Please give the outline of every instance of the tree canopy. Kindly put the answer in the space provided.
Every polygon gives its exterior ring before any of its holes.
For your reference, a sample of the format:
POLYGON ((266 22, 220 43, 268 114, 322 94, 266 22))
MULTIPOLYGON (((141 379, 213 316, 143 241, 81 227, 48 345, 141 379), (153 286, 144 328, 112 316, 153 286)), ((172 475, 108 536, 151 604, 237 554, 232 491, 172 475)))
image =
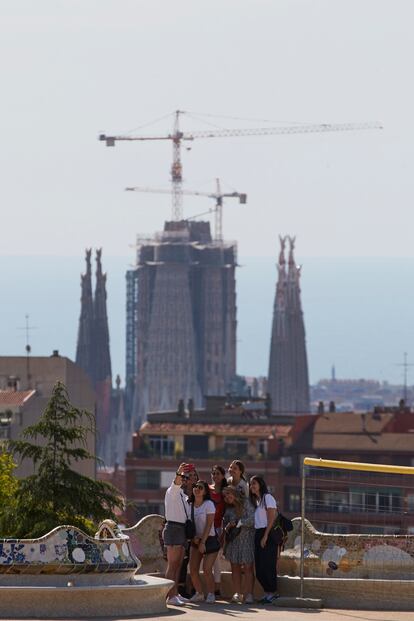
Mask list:
POLYGON ((11 454, 6 449, 6 443, 0 445, 0 533, 10 531, 10 525, 8 522, 8 513, 5 512, 5 509, 11 507, 15 502, 15 497, 18 486, 18 481, 13 475, 13 471, 16 465, 11 454))

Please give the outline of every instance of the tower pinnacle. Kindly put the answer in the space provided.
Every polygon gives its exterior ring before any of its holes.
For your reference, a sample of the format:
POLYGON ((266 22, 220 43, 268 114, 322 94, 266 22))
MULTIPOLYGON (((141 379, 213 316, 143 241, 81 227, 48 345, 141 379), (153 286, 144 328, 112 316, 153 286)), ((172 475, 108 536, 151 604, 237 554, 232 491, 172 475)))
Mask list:
POLYGON ((278 278, 275 296, 269 366, 269 392, 272 398, 273 414, 296 414, 310 412, 308 373, 305 334, 299 284, 301 268, 296 265, 294 255, 295 237, 280 237, 281 250, 279 254, 278 269, 278 278), (290 241, 287 270, 286 269, 285 250, 286 240, 290 241))
POLYGON ((91 271, 91 249, 86 249, 85 253, 86 269, 86 273, 81 275, 81 308, 79 320, 78 334, 76 356, 76 363, 87 372, 90 378, 94 381, 95 374, 93 349, 94 351, 94 328, 93 305, 91 271))

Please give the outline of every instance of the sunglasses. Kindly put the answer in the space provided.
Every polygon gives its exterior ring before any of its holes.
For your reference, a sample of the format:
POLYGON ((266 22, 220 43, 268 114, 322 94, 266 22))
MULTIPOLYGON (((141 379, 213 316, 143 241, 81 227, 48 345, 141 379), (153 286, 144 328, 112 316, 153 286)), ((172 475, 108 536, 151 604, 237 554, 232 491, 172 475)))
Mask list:
POLYGON ((204 486, 200 484, 199 486, 198 484, 194 486, 194 489, 205 490, 204 486))
POLYGON ((180 475, 183 480, 189 480, 189 476, 184 474, 182 474, 180 475))

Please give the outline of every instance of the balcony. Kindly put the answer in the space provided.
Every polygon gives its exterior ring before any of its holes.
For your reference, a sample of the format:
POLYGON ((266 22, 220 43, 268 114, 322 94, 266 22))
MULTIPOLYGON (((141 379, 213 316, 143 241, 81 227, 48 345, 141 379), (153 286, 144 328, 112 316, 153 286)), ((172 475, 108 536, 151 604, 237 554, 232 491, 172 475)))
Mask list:
POLYGON ((219 450, 204 452, 206 451, 189 450, 185 452, 177 452, 174 454, 162 454, 149 448, 142 448, 128 453, 129 458, 159 459, 164 461, 174 461, 191 458, 192 459, 206 460, 211 463, 213 461, 239 459, 243 461, 258 461, 272 459, 272 455, 267 455, 260 453, 253 455, 249 455, 245 452, 237 451, 226 449, 217 449, 219 450))

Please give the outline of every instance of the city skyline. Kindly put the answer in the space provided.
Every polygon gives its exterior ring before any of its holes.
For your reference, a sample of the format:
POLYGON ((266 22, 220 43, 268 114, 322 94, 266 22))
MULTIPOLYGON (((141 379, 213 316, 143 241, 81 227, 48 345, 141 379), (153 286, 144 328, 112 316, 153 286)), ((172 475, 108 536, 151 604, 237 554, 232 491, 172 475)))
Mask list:
MULTIPOLYGON (((315 384, 319 379, 331 376, 331 366, 335 364, 337 378, 361 378, 390 381, 394 384, 403 384, 403 354, 408 351, 408 363, 413 359, 412 317, 414 313, 414 291, 405 285, 414 277, 414 259, 316 259, 297 254, 296 261, 303 266, 301 284, 309 363, 310 383, 315 384)), ((3 320, 0 324, 0 345, 3 355, 23 355, 26 343, 25 330, 18 329, 24 326, 26 312, 34 329, 29 332, 33 355, 50 355, 54 348, 74 360, 80 305, 79 277, 84 270, 84 252, 78 257, 57 257, 52 261, 47 257, 3 257, 0 272, 1 291, 7 291, 7 298, 2 308, 3 320)), ((268 368, 273 302, 276 278, 276 239, 273 259, 238 257, 241 267, 237 270, 238 336, 238 372, 245 375, 267 375, 268 368)), ((120 373, 123 382, 125 377, 125 272, 131 265, 126 257, 110 257, 103 248, 108 292, 108 311, 113 377, 120 373)), ((408 385, 414 385, 414 371, 408 370, 408 385)))
MULTIPOLYGON (((409 0, 366 0, 313 0, 242 0, 166 3, 161 0, 140 1, 91 0, 87 3, 47 0, 37 2, 6 0, 0 6, 0 50, 6 61, 3 73, 0 158, 2 169, 2 225, 6 231, 0 249, 6 300, 2 308, 0 347, 8 353, 24 353, 23 331, 14 332, 30 314, 33 351, 43 355, 58 347, 74 359, 78 294, 76 284, 85 247, 103 247, 108 266, 109 313, 114 373, 125 377, 124 274, 134 259, 130 247, 137 235, 160 230, 170 215, 170 196, 123 192, 128 185, 169 188, 170 145, 165 143, 125 143, 108 150, 97 138, 100 133, 162 134, 171 131, 175 109, 190 111, 181 118, 183 130, 283 126, 293 123, 382 122, 384 130, 230 138, 187 143, 183 154, 184 188, 212 192, 219 176, 223 190, 247 193, 247 205, 229 201, 224 207, 224 238, 237 240, 240 260, 238 292, 239 319, 238 372, 267 375, 277 235, 295 234, 301 246, 298 262, 304 264, 302 284, 311 384, 328 374, 334 362, 339 376, 399 380, 404 351, 410 356, 414 305, 410 292, 414 257, 411 238, 414 223, 412 169, 414 128, 411 115, 414 91, 407 77, 414 46, 411 34, 414 6, 409 0)), ((205 211, 212 205, 200 197, 185 198, 185 217, 205 211)))

